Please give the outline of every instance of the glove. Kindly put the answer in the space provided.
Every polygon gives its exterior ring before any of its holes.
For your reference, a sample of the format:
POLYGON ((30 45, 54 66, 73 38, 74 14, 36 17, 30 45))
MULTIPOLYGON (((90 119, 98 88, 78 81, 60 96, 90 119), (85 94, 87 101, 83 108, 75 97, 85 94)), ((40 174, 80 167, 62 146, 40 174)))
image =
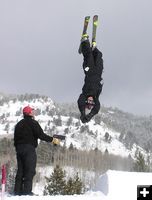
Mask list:
POLYGON ((94 115, 91 113, 89 113, 89 114, 85 116, 86 122, 89 122, 94 115))
POLYGON ((55 145, 59 145, 60 143, 60 139, 54 138, 53 137, 52 143, 55 145))
POLYGON ((82 122, 82 123, 86 123, 87 122, 86 117, 87 116, 82 115, 81 114, 80 119, 82 122))

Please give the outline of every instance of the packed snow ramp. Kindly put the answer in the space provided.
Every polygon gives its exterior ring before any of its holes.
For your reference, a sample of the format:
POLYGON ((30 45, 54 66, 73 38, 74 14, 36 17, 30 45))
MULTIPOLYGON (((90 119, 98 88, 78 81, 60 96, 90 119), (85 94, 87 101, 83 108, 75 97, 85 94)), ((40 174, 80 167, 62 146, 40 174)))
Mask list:
POLYGON ((137 186, 150 185, 152 185, 152 173, 130 172, 116 171, 108 170, 105 174, 101 175, 97 181, 95 188, 95 191, 100 191, 110 199, 119 199, 119 197, 123 198, 123 200, 126 199, 137 199, 137 186))

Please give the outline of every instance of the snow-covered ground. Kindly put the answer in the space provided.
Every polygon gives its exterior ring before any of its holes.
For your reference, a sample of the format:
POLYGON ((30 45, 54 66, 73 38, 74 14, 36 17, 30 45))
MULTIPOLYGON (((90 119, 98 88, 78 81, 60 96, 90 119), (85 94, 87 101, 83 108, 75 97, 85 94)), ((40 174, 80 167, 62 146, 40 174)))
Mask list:
POLYGON ((89 193, 85 195, 74 195, 70 196, 72 195, 56 196, 20 196, 20 197, 18 196, 6 197, 5 200, 77 200, 75 199, 80 200, 102 200, 102 199, 106 200, 106 198, 102 193, 98 192, 92 192, 90 193, 89 193))
MULTIPOLYGON (((152 173, 141 173, 129 172, 115 171, 109 170, 104 174, 100 176, 98 180, 95 188, 94 191, 90 191, 83 195, 61 196, 62 195, 56 196, 5 196, 4 200, 56 200, 76 200, 74 199, 81 200, 123 200, 136 200, 137 198, 137 186, 140 185, 148 185, 152 184, 152 173)), ((140 194, 144 196, 145 194, 140 194)))

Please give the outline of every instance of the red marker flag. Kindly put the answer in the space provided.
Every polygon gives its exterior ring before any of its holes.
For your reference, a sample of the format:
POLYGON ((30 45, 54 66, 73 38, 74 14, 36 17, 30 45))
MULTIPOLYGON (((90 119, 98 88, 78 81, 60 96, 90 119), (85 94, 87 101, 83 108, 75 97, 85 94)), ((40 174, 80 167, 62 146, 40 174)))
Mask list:
POLYGON ((6 166, 4 165, 2 165, 2 184, 6 184, 6 166))
POLYGON ((1 200, 4 200, 5 192, 6 176, 6 166, 4 165, 2 165, 2 170, 1 168, 2 174, 2 181, 1 179, 2 185, 1 198, 1 200))

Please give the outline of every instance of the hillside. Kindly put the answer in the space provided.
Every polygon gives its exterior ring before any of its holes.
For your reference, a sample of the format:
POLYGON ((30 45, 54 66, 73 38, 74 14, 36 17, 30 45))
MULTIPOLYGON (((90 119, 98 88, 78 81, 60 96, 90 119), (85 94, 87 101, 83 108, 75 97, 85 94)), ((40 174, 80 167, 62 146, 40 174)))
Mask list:
POLYGON ((90 122, 91 123, 82 124, 79 119, 79 112, 76 104, 58 104, 53 102, 50 98, 45 96, 41 96, 37 94, 31 94, 8 96, 1 94, 0 99, 0 133, 1 137, 6 136, 12 136, 13 134, 15 124, 22 118, 22 108, 27 105, 33 106, 36 110, 36 120, 38 120, 45 132, 50 135, 57 134, 62 134, 66 135, 66 146, 69 147, 71 142, 75 148, 81 149, 88 150, 97 148, 103 152, 106 150, 111 153, 118 155, 127 156, 130 154, 134 154, 137 146, 149 151, 151 150, 151 141, 152 139, 151 134, 152 126, 151 117, 144 117, 136 116, 132 114, 123 112, 116 108, 109 108, 102 106, 99 114, 94 117, 90 122))

